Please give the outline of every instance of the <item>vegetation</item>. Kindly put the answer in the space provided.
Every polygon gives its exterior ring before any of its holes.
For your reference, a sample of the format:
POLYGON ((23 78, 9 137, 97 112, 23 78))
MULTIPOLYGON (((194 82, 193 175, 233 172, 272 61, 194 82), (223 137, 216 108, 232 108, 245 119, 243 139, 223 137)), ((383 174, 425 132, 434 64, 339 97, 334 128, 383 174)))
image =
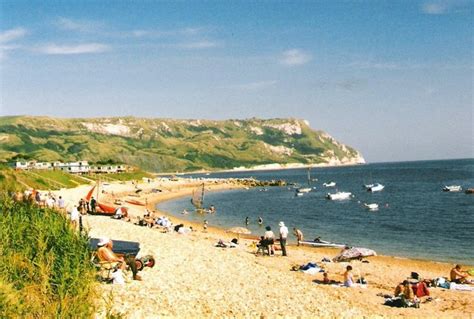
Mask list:
POLYGON ((92 163, 124 163, 155 172, 185 171, 201 169, 227 169, 239 166, 247 167, 271 163, 298 163, 309 164, 322 163, 337 159, 344 161, 356 158, 360 155, 356 150, 339 143, 324 132, 312 130, 305 121, 293 119, 277 119, 263 120, 257 119, 220 121, 186 120, 125 118, 68 119, 16 116, 18 117, 0 117, 0 160, 6 161, 18 158, 31 158, 42 161, 66 161, 87 160, 92 163))
POLYGON ((95 271, 90 262, 90 252, 88 246, 88 238, 73 230, 64 216, 55 211, 41 208, 24 203, 16 203, 2 195, 0 202, 0 266, 0 318, 91 318, 95 312, 94 299, 95 271))

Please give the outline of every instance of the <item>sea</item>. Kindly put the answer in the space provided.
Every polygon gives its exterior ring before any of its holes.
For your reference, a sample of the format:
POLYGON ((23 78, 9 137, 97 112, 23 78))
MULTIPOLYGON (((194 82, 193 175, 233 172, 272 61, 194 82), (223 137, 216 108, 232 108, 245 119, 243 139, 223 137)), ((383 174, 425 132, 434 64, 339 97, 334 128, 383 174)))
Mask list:
MULTIPOLYGON (((294 186, 257 188, 209 192, 205 191, 204 206, 215 205, 217 212, 213 214, 201 214, 194 212, 190 196, 161 203, 156 208, 185 219, 201 222, 207 220, 209 225, 224 228, 239 226, 246 227, 255 235, 263 235, 265 226, 270 226, 277 234, 279 221, 284 221, 291 231, 295 227, 303 231, 306 240, 312 240, 319 236, 323 240, 359 247, 372 248, 378 254, 474 265, 474 194, 464 194, 465 189, 474 187, 474 159, 378 163, 354 166, 321 168, 310 168, 311 192, 296 197, 294 186), (326 199, 326 195, 338 191, 350 192, 354 195, 348 200, 335 201, 326 199), (380 192, 369 193, 363 185, 381 183, 386 187, 380 192), (444 185, 462 185, 463 192, 442 192, 444 185), (363 204, 377 203, 380 208, 375 211, 369 211, 363 204), (324 187, 322 183, 334 181, 337 186, 330 188, 324 187), (261 226, 257 221, 259 216, 264 220, 261 226), (186 215, 182 214, 183 210, 191 211, 186 215), (244 223, 247 216, 250 224, 244 223)), ((282 180, 307 187, 308 175, 307 169, 288 169, 284 170, 231 172, 186 175, 197 178, 255 178, 259 180, 282 180)), ((290 241, 296 242, 295 238, 291 236, 290 241)))

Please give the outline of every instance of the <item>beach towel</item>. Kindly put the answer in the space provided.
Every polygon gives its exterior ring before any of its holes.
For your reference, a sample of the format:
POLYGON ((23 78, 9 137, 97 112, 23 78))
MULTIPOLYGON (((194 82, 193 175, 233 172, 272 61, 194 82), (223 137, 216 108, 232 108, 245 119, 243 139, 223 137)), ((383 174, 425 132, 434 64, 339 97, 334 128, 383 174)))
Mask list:
POLYGON ((465 284, 457 284, 451 281, 449 289, 465 291, 474 291, 474 286, 465 284))

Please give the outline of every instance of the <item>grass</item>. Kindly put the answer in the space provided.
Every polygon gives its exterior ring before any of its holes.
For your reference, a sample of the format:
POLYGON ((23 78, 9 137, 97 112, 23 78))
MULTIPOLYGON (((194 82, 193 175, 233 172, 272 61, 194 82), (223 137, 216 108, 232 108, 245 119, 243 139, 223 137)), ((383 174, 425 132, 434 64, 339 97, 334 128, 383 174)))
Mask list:
POLYGON ((138 171, 120 173, 100 174, 92 174, 86 175, 87 178, 95 180, 101 178, 101 179, 114 180, 121 181, 140 180, 143 178, 153 178, 153 175, 150 174, 146 172, 140 170, 136 170, 138 171))
POLYGON ((24 203, 17 203, 7 198, 3 192, 0 196, 0 270, 0 318, 91 318, 95 312, 95 271, 90 262, 90 255, 87 236, 80 234, 71 228, 67 219, 57 212, 24 203))

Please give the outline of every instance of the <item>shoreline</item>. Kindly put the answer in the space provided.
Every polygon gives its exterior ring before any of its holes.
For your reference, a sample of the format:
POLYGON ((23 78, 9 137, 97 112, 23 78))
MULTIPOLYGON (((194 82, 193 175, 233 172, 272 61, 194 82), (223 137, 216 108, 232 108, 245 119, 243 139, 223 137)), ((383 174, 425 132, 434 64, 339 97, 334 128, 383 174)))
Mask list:
MULTIPOLYGON (((172 196, 165 198, 158 198, 153 201, 149 201, 149 205, 152 205, 154 210, 159 213, 159 215, 165 216, 169 219, 175 220, 181 223, 191 225, 195 229, 202 228, 202 224, 195 221, 192 221, 182 217, 176 216, 169 212, 161 210, 156 207, 159 204, 169 201, 173 201, 190 195, 192 191, 181 194, 177 193, 172 196)), ((424 258, 419 258, 408 256, 377 254, 378 257, 390 258, 404 260, 411 260, 417 262, 439 263, 445 265, 452 265, 454 262, 424 258)), ((321 249, 334 252, 339 252, 341 248, 321 247, 316 248, 308 246, 298 246, 290 240, 288 246, 293 247, 297 247, 300 249, 307 249, 310 251, 316 249, 321 249)), ((208 229, 211 229, 220 234, 229 234, 225 228, 214 226, 209 226, 208 229)), ((241 235, 239 236, 242 238, 257 240, 260 235, 263 235, 263 228, 262 230, 262 234, 241 235)), ((465 267, 474 268, 474 263, 470 264, 463 264, 465 267)), ((216 189, 212 192, 217 192, 225 190, 228 190, 228 187, 223 189, 216 189)), ((290 230, 290 239, 293 237, 290 230)))
MULTIPOLYGON (((106 295, 111 292, 114 296, 112 306, 115 311, 133 318, 166 317, 316 317, 373 317, 426 316, 463 317, 474 314, 474 304, 465 301, 472 297, 472 292, 439 289, 430 289, 433 301, 423 304, 420 309, 410 308, 392 308, 383 305, 383 298, 377 294, 393 294, 394 287, 414 271, 420 273, 425 279, 448 275, 453 265, 448 263, 389 256, 368 257, 369 264, 358 261, 338 263, 321 263, 322 258, 333 258, 339 249, 288 246, 289 257, 282 257, 278 250, 275 257, 255 257, 252 240, 240 235, 239 248, 218 248, 213 245, 220 239, 227 241, 237 236, 211 225, 205 233, 201 224, 188 221, 158 210, 158 214, 169 216, 175 224, 182 222, 187 226, 195 224, 195 231, 187 235, 181 235, 175 232, 163 233, 158 229, 153 229, 102 216, 84 216, 92 237, 106 236, 113 239, 137 241, 141 245, 140 257, 152 253, 158 265, 153 268, 146 268, 141 272, 144 282, 133 281, 125 285, 99 285, 101 291, 106 295), (343 288, 316 284, 313 280, 322 280, 322 272, 312 275, 289 271, 293 265, 302 265, 309 262, 317 262, 325 268, 331 279, 341 281, 346 265, 351 264, 354 268, 354 274, 362 276, 370 283, 366 289, 354 288, 343 288)), ((202 181, 196 180, 194 184, 188 179, 183 179, 178 182, 169 182, 162 184, 164 191, 160 193, 148 193, 157 183, 139 184, 143 191, 140 200, 147 198, 148 207, 152 208, 158 203, 189 195, 202 181)), ((110 185, 110 190, 117 190, 115 198, 126 198, 134 189, 134 185, 128 183, 124 185, 110 185)), ((214 191, 239 188, 223 181, 209 186, 214 191)), ((83 197, 90 185, 65 196, 69 199, 83 197)), ((132 207, 131 216, 143 216, 144 207, 132 207)))

